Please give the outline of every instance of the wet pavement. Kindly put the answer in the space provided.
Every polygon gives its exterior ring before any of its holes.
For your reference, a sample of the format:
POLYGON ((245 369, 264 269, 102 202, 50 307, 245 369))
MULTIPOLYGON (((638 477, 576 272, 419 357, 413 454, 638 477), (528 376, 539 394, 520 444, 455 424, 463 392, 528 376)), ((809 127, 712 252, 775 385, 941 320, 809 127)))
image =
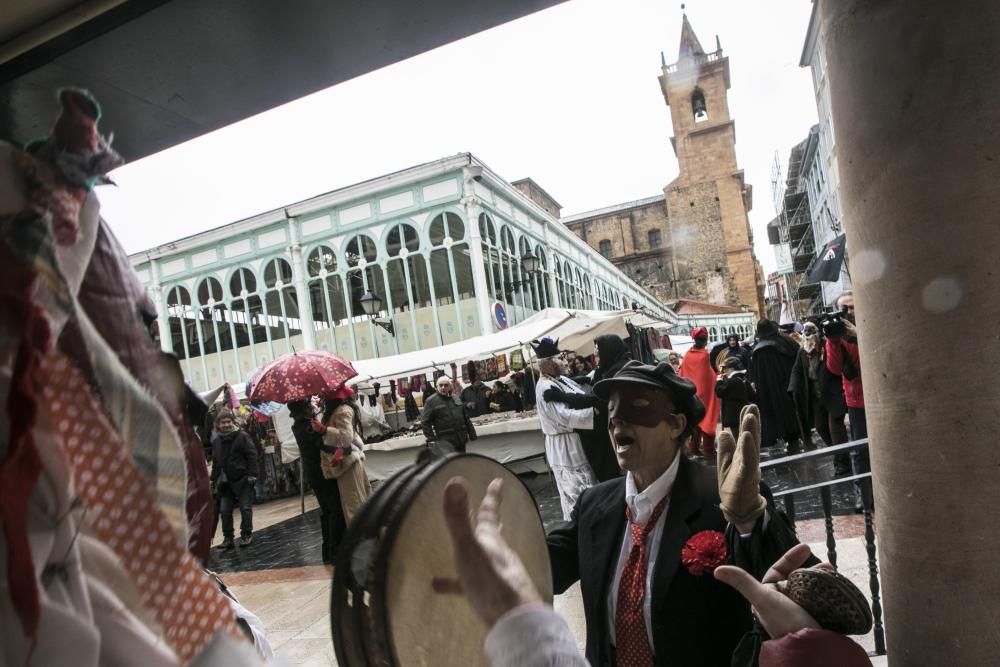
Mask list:
MULTIPOLYGON (((251 546, 226 550, 213 549, 212 569, 221 572, 240 572, 322 565, 321 552, 321 536, 318 509, 302 515, 298 514, 255 532, 251 546)), ((764 480, 775 491, 834 478, 832 456, 796 465, 765 469, 764 480)), ((536 500, 546 532, 562 519, 561 507, 553 478, 548 474, 529 474, 520 476, 536 500)), ((795 513, 798 522, 821 518, 823 514, 819 490, 796 494, 795 513)), ((835 516, 854 515, 854 490, 850 482, 830 487, 835 516)), ((764 460, 785 452, 761 452, 764 460)), ((701 465, 714 465, 702 460, 701 465)))

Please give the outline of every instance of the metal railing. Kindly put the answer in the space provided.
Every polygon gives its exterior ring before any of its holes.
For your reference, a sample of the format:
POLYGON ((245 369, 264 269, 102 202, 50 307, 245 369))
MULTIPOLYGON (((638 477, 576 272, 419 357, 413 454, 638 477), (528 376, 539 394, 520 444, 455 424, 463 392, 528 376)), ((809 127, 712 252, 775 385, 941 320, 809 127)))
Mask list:
POLYGON ((795 531, 796 523, 796 497, 806 493, 819 492, 825 526, 827 557, 832 566, 837 567, 836 535, 834 531, 832 486, 860 482, 860 491, 865 528, 864 535, 867 556, 873 620, 874 655, 886 655, 886 650, 878 574, 878 564, 873 517, 873 499, 870 483, 863 482, 872 478, 871 471, 814 482, 813 475, 816 471, 816 460, 855 450, 868 450, 868 439, 861 439, 846 443, 761 461, 761 471, 786 465, 797 472, 806 469, 808 478, 805 484, 773 491, 775 499, 781 499, 787 516, 795 531))

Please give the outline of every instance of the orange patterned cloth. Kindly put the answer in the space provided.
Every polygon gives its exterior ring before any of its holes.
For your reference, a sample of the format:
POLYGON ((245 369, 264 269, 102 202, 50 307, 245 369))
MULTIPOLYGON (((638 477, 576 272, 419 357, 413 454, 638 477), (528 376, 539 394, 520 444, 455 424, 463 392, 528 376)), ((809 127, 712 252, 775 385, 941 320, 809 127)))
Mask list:
POLYGON ((44 379, 40 417, 53 424, 70 461, 76 490, 85 504, 92 532, 118 555, 147 607, 161 625, 168 644, 185 663, 193 659, 218 632, 225 632, 240 637, 229 602, 195 561, 170 525, 154 494, 155 487, 140 472, 121 437, 105 416, 103 408, 80 372, 69 359, 57 351, 51 351, 43 358, 38 375, 44 379))

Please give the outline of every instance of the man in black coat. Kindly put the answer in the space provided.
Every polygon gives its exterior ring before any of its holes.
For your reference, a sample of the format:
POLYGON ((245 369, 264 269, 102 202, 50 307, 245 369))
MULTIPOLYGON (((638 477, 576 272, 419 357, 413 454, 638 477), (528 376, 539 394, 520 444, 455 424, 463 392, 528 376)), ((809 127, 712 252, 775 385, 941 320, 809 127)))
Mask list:
POLYGON ((304 400, 287 404, 293 421, 292 431, 298 445, 302 462, 304 475, 319 505, 322 536, 322 558, 324 564, 333 564, 337 550, 346 530, 346 523, 341 503, 338 483, 336 479, 326 479, 323 475, 320 460, 320 449, 323 444, 323 436, 314 429, 312 424, 315 414, 311 401, 304 400))
POLYGON ((749 372, 750 379, 756 389, 761 417, 762 447, 771 447, 776 445, 779 438, 784 440, 791 451, 798 450, 800 430, 793 402, 788 390, 792 369, 800 346, 787 335, 781 333, 776 322, 764 319, 758 322, 757 331, 758 340, 751 353, 749 372))
MULTIPOLYGON (((682 665, 689 667, 719 667, 733 665, 734 651, 753 625, 749 606, 734 589, 712 578, 711 569, 727 560, 759 578, 796 541, 790 529, 763 497, 759 465, 759 419, 752 405, 745 411, 738 446, 729 432, 720 434, 718 483, 711 469, 700 466, 684 457, 682 444, 705 413, 692 382, 676 375, 668 363, 650 366, 631 361, 614 376, 595 385, 595 393, 609 401, 609 432, 618 462, 628 475, 590 488, 581 495, 572 520, 546 536, 556 594, 580 580, 587 625, 586 655, 591 665, 613 665, 620 659, 631 664, 682 665), (719 542, 726 544, 726 553, 719 553, 719 542)), ((751 646, 746 665, 753 661, 753 634, 744 646, 751 646)))
POLYGON ((237 428, 233 414, 226 410, 220 410, 216 417, 215 425, 218 435, 213 444, 213 464, 210 480, 220 499, 220 508, 223 536, 222 549, 231 549, 234 545, 234 530, 232 513, 235 505, 239 506, 241 514, 240 536, 240 546, 249 546, 252 541, 252 505, 258 467, 256 447, 249 436, 237 428))
POLYGON ((457 452, 465 452, 467 441, 477 439, 477 435, 465 405, 457 401, 452 395, 453 387, 451 379, 443 374, 436 381, 436 393, 424 403, 421 421, 423 432, 427 442, 427 446, 431 447, 439 441, 448 442, 457 452))
POLYGON ((490 389, 481 379, 476 378, 471 385, 463 389, 461 393, 461 399, 465 406, 470 417, 475 417, 490 413, 490 389))

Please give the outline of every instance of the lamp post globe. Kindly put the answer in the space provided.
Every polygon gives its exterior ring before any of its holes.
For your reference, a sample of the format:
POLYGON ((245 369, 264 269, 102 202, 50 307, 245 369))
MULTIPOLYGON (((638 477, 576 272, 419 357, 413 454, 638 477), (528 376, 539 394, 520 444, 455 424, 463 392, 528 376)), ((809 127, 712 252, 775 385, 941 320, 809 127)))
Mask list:
POLYGON ((534 275, 538 270, 540 261, 529 249, 521 258, 522 267, 529 276, 534 275))
POLYGON ((372 292, 368 290, 360 299, 361 305, 365 314, 369 316, 374 316, 381 311, 382 299, 372 292))

